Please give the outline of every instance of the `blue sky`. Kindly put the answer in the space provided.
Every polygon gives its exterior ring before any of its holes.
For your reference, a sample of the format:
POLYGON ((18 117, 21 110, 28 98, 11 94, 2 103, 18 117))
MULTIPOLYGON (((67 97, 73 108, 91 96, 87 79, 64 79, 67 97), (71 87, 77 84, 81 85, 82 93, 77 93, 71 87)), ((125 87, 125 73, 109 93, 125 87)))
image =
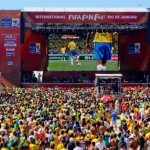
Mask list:
POLYGON ((140 7, 149 8, 150 8, 150 0, 0 0, 0 9, 23 9, 25 7, 106 7, 122 7, 120 8, 129 7, 139 7, 140 4, 140 7))

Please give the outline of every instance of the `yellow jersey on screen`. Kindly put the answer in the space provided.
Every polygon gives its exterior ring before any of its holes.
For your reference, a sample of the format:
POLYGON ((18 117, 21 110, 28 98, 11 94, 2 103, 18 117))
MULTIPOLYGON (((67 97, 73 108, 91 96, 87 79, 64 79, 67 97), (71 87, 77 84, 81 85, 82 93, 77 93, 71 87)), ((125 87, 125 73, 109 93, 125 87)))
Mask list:
POLYGON ((63 54, 64 54, 66 50, 66 48, 61 48, 62 55, 63 54))
POLYGON ((93 40, 94 44, 96 42, 108 43, 112 43, 112 34, 108 32, 104 33, 104 32, 101 33, 97 32, 95 33, 94 42, 93 40))
POLYGON ((76 49, 76 45, 75 42, 71 41, 68 45, 69 50, 75 50, 76 49))

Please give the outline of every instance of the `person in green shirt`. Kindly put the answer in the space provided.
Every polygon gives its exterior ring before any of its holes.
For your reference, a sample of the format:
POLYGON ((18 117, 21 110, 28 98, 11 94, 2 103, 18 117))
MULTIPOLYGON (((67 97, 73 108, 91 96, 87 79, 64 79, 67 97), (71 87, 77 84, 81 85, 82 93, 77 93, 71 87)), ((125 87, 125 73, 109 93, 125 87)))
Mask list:
POLYGON ((107 147, 109 147, 109 138, 106 138, 105 134, 103 137, 103 144, 107 147))

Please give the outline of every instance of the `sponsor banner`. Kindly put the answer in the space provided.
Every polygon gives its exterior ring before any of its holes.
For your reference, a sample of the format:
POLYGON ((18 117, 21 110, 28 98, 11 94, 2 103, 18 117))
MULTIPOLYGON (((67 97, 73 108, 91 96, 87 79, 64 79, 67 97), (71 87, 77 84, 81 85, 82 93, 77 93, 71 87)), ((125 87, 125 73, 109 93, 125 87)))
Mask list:
MULTIPOLYGON (((64 56, 61 54, 48 54, 48 60, 61 60, 64 56)), ((93 56, 95 55, 91 54, 81 54, 79 58, 81 60, 92 60, 95 58, 93 56)), ((69 57, 66 53, 65 58, 66 60, 70 60, 70 55, 69 57)))
POLYGON ((6 41, 16 41, 16 38, 7 37, 3 39, 6 41))
POLYGON ((6 56, 9 57, 14 57, 15 56, 15 52, 6 52, 6 56))
MULTIPOLYGON (((48 54, 49 58, 51 56, 56 57, 54 56, 58 57, 62 57, 64 55, 60 54, 48 54)), ((80 54, 80 56, 85 56, 86 57, 90 56, 94 56, 94 54, 90 53, 92 54, 80 54)), ((68 56, 66 53, 65 56, 68 56)))
POLYGON ((0 10, 0 70, 6 79, 8 80, 10 84, 17 86, 19 86, 20 80, 20 74, 21 66, 20 62, 21 58, 21 54, 20 35, 21 34, 20 29, 20 19, 21 11, 19 10, 0 10), (14 52, 12 53, 5 53, 7 52, 14 52), (12 45, 6 45, 8 44, 14 44, 12 45), (5 46, 3 45, 6 44, 5 46))
POLYGON ((15 43, 4 43, 4 47, 16 47, 18 45, 15 43))
POLYGON ((17 42, 17 40, 16 35, 10 34, 6 34, 8 35, 4 35, 3 38, 3 47, 5 54, 3 54, 7 57, 16 57, 17 42))
MULTIPOLYGON (((60 60, 64 57, 58 56, 52 56, 48 57, 48 60, 60 60)), ((80 55, 79 60, 93 60, 93 57, 88 56, 90 57, 85 56, 81 56, 80 55)), ((71 59, 70 56, 65 56, 65 60, 70 60, 71 59)), ((75 59, 76 59, 76 58, 75 57, 75 59)))
POLYGON ((79 37, 74 35, 64 35, 63 34, 62 39, 79 39, 79 37))
POLYGON ((16 35, 5 35, 4 38, 4 46, 6 51, 15 51, 15 47, 18 45, 16 44, 17 40, 16 35))
POLYGON ((149 13, 147 12, 24 12, 24 15, 26 22, 30 22, 43 23, 47 22, 48 23, 86 23, 146 23, 148 19, 149 13))
POLYGON ((30 43, 29 45, 29 49, 30 53, 35 54, 40 54, 40 43, 30 43))
POLYGON ((140 54, 141 52, 141 47, 140 43, 128 43, 128 54, 140 54))
POLYGON ((4 50, 9 51, 15 51, 15 48, 7 48, 4 50))
POLYGON ((4 41, 16 41, 17 37, 16 39, 16 35, 9 34, 4 36, 4 41))
POLYGON ((8 60, 7 65, 13 65, 13 61, 9 61, 8 60))
POLYGON ((19 27, 20 25, 20 19, 18 18, 2 18, 1 21, 1 26, 4 27, 19 27))
MULTIPOLYGON (((51 56, 47 59, 52 60, 61 60, 62 58, 63 57, 55 56, 51 56)), ((64 57, 66 58, 64 59, 69 60, 69 57, 67 56, 64 57)))
POLYGON ((10 18, 5 18, 1 20, 1 26, 4 27, 11 27, 12 25, 12 19, 10 18))
POLYGON ((115 55, 111 57, 111 60, 118 60, 118 55, 115 55))
MULTIPOLYGON (((65 57, 61 54, 48 54, 48 60, 60 60, 63 58, 61 57, 65 57)), ((94 60, 94 54, 81 54, 79 58, 81 60, 94 60)), ((118 60, 118 55, 112 55, 111 61, 112 60, 118 60)), ((70 55, 69 57, 66 53, 65 58, 66 60, 70 60, 70 55)))
POLYGON ((13 44, 17 42, 15 41, 5 41, 6 44, 10 43, 8 44, 13 44))

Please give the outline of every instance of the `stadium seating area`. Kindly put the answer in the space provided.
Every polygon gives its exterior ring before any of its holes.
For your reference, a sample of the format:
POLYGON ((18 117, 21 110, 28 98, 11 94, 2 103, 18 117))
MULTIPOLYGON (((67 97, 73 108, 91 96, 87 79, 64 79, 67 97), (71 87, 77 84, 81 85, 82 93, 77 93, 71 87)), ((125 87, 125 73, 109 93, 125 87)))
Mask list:
POLYGON ((88 150, 94 149, 113 150, 140 149, 149 150, 150 146, 150 88, 137 86, 133 88, 123 88, 123 91, 121 95, 111 95, 111 101, 108 101, 109 94, 106 99, 99 98, 95 97, 97 92, 94 88, 71 88, 66 89, 62 88, 30 88, 26 89, 22 88, 5 88, 0 91, 0 149, 3 150, 16 149, 21 150, 71 150, 75 149, 88 150))

